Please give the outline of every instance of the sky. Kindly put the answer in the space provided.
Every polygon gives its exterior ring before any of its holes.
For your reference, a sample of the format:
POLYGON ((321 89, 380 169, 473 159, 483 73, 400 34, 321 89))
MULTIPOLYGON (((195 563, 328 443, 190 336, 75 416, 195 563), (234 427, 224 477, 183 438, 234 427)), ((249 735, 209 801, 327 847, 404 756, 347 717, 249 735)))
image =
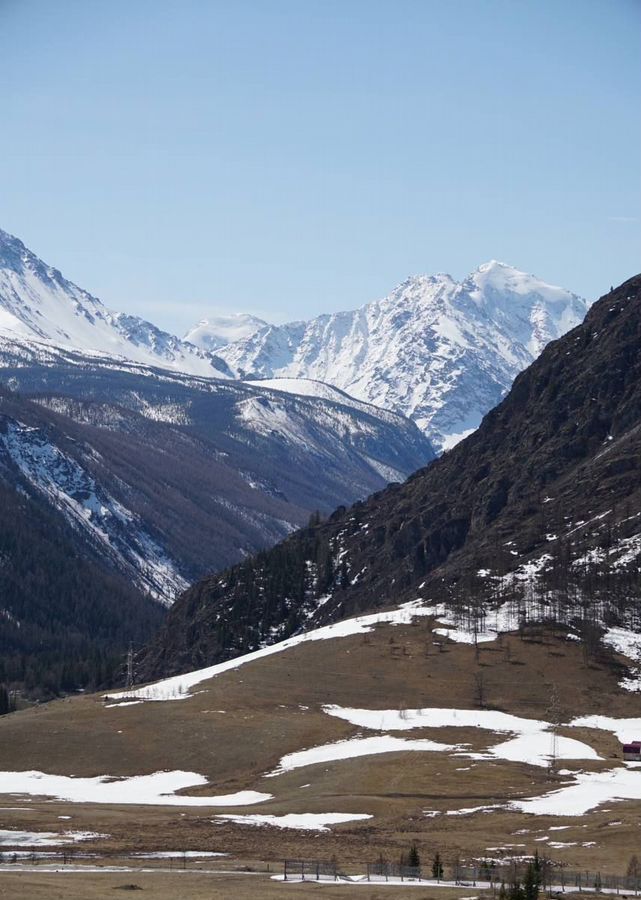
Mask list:
POLYGON ((137 313, 178 334, 210 312, 251 312, 276 323, 354 307, 383 296, 410 274, 448 272, 458 279, 494 257, 593 299, 640 269, 641 3, 637 0, 147 0, 0 0, 0 227, 20 237, 34 252, 113 308, 137 313))

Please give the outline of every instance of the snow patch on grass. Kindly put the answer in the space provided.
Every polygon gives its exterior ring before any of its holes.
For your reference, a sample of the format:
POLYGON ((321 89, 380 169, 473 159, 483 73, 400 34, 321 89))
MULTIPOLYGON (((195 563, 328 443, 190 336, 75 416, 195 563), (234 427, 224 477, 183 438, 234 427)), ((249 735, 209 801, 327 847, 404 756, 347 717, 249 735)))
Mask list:
POLYGON ((215 818, 229 820, 242 825, 267 826, 308 831, 325 832, 329 831, 329 826, 346 822, 366 820, 373 817, 368 814, 336 813, 308 813, 304 814, 266 815, 219 815, 215 818))
POLYGON ((306 766, 392 752, 422 751, 427 752, 441 752, 457 750, 457 746, 439 743, 428 740, 410 740, 386 735, 382 736, 355 738, 330 743, 291 753, 282 758, 276 770, 270 773, 267 777, 273 777, 292 770, 306 766))
POLYGON ((110 835, 100 833, 81 831, 66 831, 62 833, 46 832, 34 832, 15 829, 0 829, 0 847, 13 846, 26 847, 53 846, 97 839, 105 839, 110 835))
POLYGON ((253 791, 240 791, 233 794, 214 796, 180 796, 176 792, 185 788, 206 785, 208 779, 196 773, 181 771, 167 771, 124 778, 115 778, 111 776, 100 776, 87 778, 46 774, 38 771, 0 772, 0 794, 45 796, 69 802, 123 805, 161 805, 213 807, 246 806, 272 799, 272 795, 253 791))
MULTIPOLYGON (((452 748, 460 755, 475 759, 495 758, 544 767, 548 765, 552 749, 553 737, 550 723, 541 720, 529 719, 493 710, 474 710, 447 708, 431 708, 411 710, 384 710, 348 709, 337 706, 324 706, 324 711, 328 714, 345 720, 357 726, 382 731, 410 730, 417 728, 442 728, 446 727, 479 728, 494 732, 516 734, 512 739, 493 745, 486 753, 470 753, 459 745, 452 748)), ((556 754, 559 759, 584 759, 595 760, 600 758, 596 752, 585 743, 569 738, 556 736, 556 754)))
POLYGON ((592 809, 606 802, 617 802, 625 800, 641 800, 641 765, 627 764, 623 767, 619 767, 603 772, 581 772, 573 773, 574 783, 539 797, 511 801, 509 808, 525 813, 550 816, 582 816, 592 809))

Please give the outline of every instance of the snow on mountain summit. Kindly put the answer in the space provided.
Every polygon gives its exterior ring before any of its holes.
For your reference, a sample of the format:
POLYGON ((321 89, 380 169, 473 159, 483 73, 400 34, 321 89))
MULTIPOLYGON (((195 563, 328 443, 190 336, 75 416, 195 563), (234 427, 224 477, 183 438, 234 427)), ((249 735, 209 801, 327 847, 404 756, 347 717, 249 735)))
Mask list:
POLYGON ((503 398, 517 374, 537 357, 545 345, 581 322, 587 310, 587 302, 574 294, 494 259, 480 266, 460 283, 447 274, 411 276, 384 298, 355 310, 323 315, 309 321, 267 327, 218 351, 238 378, 307 378, 328 383, 361 400, 402 413, 414 419, 436 447, 446 450, 477 427, 485 414, 503 398))
POLYGON ((246 379, 306 379, 334 386, 358 400, 413 418, 437 449, 448 449, 478 426, 484 415, 502 399, 516 375, 537 358, 544 346, 581 322, 587 309, 586 302, 574 294, 496 260, 482 264, 460 283, 447 274, 410 276, 386 297, 354 310, 321 315, 312 320, 273 326, 251 315, 214 316, 204 319, 181 339, 136 316, 114 312, 38 258, 18 239, 0 230, 0 339, 26 343, 37 350, 44 345, 197 375, 246 379))
POLYGON ((185 334, 184 340, 204 350, 213 351, 230 343, 247 338, 268 324, 264 320, 248 314, 237 313, 228 315, 212 315, 202 320, 185 334))
POLYGON ((202 376, 226 376, 225 365, 214 356, 158 328, 151 323, 139 317, 111 311, 99 300, 63 277, 58 270, 45 264, 17 238, 0 229, 0 334, 9 338, 58 346, 85 353, 98 354, 202 376))

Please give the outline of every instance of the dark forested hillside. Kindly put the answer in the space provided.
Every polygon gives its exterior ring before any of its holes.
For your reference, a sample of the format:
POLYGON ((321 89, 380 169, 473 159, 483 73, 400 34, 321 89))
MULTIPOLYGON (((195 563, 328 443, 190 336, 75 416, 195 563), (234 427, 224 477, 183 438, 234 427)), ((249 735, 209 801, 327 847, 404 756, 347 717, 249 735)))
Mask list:
POLYGON ((79 544, 71 531, 40 501, 4 484, 0 478, 0 683, 25 688, 31 696, 47 698, 61 691, 98 687, 113 680, 122 664, 124 653, 130 641, 139 646, 161 623, 165 611, 156 603, 145 597, 117 574, 108 572, 79 544))
POLYGON ((599 615, 636 615, 640 592, 639 555, 641 551, 641 276, 637 276, 595 303, 583 324, 545 349, 541 357, 517 378, 506 400, 486 416, 478 431, 424 470, 349 509, 339 508, 327 521, 305 528, 272 550, 190 588, 173 609, 160 636, 147 653, 144 672, 149 677, 192 668, 244 652, 310 625, 422 595, 464 604, 481 604, 529 590, 544 615, 585 616, 587 606, 600 608, 599 615))

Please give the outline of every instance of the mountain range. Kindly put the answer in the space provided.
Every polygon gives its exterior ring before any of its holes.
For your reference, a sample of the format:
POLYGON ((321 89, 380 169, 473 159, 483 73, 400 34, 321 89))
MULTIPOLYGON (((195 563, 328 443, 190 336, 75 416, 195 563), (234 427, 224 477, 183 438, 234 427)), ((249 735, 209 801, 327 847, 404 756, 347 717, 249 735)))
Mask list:
MULTIPOLYGON (((229 854, 200 864, 205 887, 223 896, 283 895, 277 872, 288 859, 288 882, 303 876, 337 890, 379 897, 391 890, 488 894, 509 892, 533 857, 553 894, 599 889, 628 896, 637 888, 641 771, 620 746, 638 740, 641 723, 641 279, 640 275, 596 302, 583 324, 547 347, 475 433, 406 480, 325 518, 315 515, 305 528, 229 570, 200 581, 180 597, 147 654, 132 654, 133 684, 122 674, 117 687, 31 706, 0 717, 0 791, 6 795, 4 853, 29 853, 29 870, 39 865, 25 841, 47 836, 50 867, 60 868, 70 852, 70 821, 84 841, 70 877, 120 888, 124 877, 153 894, 171 858, 181 859, 168 897, 197 882, 198 854, 229 854), (425 868, 440 859, 446 883, 407 881, 418 872, 398 867, 414 847, 425 868)), ((48 518, 19 518, 34 502, 13 491, 12 526, 33 528, 43 555, 62 534, 48 518)), ((39 598, 60 561, 39 555, 33 585, 39 598)), ((63 571, 84 581, 88 574, 77 554, 63 571)))
POLYGON ((38 258, 18 239, 0 230, 0 360, 5 352, 14 357, 18 341, 24 342, 26 354, 37 355, 50 364, 68 352, 95 357, 116 367, 134 363, 205 377, 257 380, 286 378, 282 389, 297 393, 293 378, 325 382, 360 400, 413 419, 438 452, 449 448, 477 427, 484 415, 502 399, 517 374, 539 355, 544 346, 578 324, 585 315, 588 303, 574 294, 497 261, 483 264, 460 283, 446 275, 410 277, 387 297, 351 311, 323 315, 311 320, 274 326, 247 314, 208 317, 196 325, 181 339, 136 316, 114 312, 38 258))
POLYGON ((470 428, 505 391, 514 374, 549 340, 574 323, 586 305, 573 295, 496 262, 483 267, 458 286, 448 275, 411 279, 386 299, 358 310, 289 326, 273 326, 247 315, 209 317, 181 339, 138 317, 112 311, 41 260, 16 238, 0 231, 0 380, 6 388, 0 396, 0 483, 14 495, 0 548, 13 584, 3 603, 6 653, 34 659, 43 654, 52 660, 66 638, 53 623, 66 620, 68 608, 79 611, 72 644, 63 654, 80 660, 74 671, 105 671, 104 657, 129 639, 136 641, 163 616, 149 611, 149 598, 167 607, 193 582, 276 544, 314 515, 321 518, 406 477, 435 458, 425 431, 434 435, 439 449, 454 443, 464 418, 470 428), (40 510, 61 530, 56 550, 42 548, 43 559, 59 554, 59 565, 49 566, 49 596, 59 598, 49 608, 32 588, 23 564, 30 551, 29 529, 24 525, 12 536, 11 519, 27 522, 40 510), (113 582, 131 609, 132 630, 118 626, 116 646, 105 636, 95 645, 96 619, 111 620, 88 595, 83 578, 70 590, 62 560, 85 556, 91 566, 98 596, 106 597, 113 582), (274 346, 290 347, 276 366, 274 346), (250 374, 238 360, 253 359, 250 374))
POLYGON ((236 377, 248 379, 309 378, 335 385, 353 396, 412 418, 438 450, 446 450, 479 426, 482 417, 501 400, 520 371, 530 364, 550 341, 556 339, 584 320, 587 302, 570 292, 497 261, 490 261, 459 282, 448 275, 410 277, 385 298, 355 310, 323 315, 311 320, 281 325, 264 325, 249 335, 216 350, 236 377))
POLYGON ((476 432, 426 468, 349 509, 339 508, 328 520, 298 532, 268 552, 194 585, 180 598, 147 656, 144 671, 147 678, 191 669, 251 651, 305 629, 418 597, 445 603, 481 631, 486 613, 504 600, 512 603, 512 621, 530 618, 575 623, 586 631, 619 621, 638 626, 641 559, 641 277, 636 277, 601 299, 590 310, 584 323, 547 346, 540 357, 518 377, 506 398, 486 416, 476 432))

